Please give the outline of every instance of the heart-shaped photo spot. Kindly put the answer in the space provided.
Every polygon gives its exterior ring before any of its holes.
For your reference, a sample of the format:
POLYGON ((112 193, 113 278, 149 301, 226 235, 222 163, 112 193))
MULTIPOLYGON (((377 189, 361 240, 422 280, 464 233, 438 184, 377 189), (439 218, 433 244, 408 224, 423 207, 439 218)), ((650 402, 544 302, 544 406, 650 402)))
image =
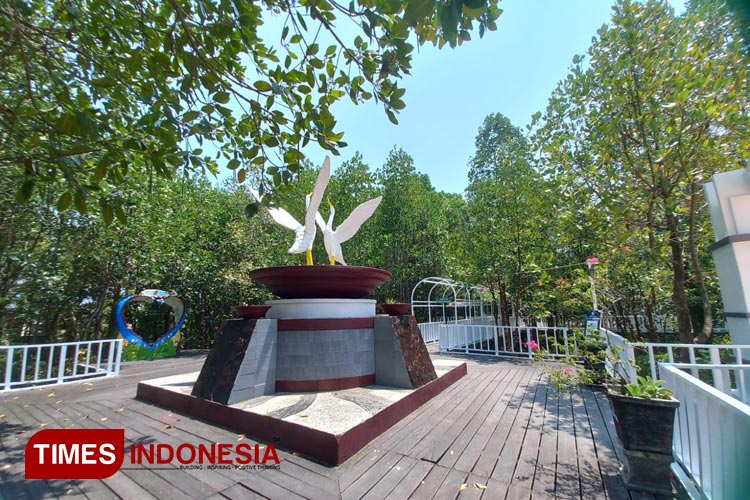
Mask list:
POLYGON ((126 297, 118 302, 115 312, 116 324, 122 335, 129 343, 153 350, 167 342, 176 335, 185 322, 187 311, 184 303, 179 296, 171 295, 167 291, 148 289, 137 294, 126 297), (128 309, 126 315, 126 309, 127 305, 133 305, 128 309))

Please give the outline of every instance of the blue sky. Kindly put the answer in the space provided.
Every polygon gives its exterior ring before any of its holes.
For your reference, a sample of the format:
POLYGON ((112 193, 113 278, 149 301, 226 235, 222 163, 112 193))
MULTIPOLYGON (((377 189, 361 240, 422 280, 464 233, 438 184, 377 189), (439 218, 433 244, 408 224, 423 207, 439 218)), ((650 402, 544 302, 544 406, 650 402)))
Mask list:
MULTIPOLYGON (((467 185, 468 159, 474 154, 474 139, 485 116, 494 112, 504 113, 516 126, 525 128, 534 113, 543 110, 557 83, 566 77, 574 55, 585 53, 598 29, 610 20, 614 0, 503 0, 499 4, 504 11, 498 22, 498 31, 486 33, 482 40, 476 32, 472 41, 454 49, 424 46, 414 55, 412 75, 403 79, 401 85, 407 89, 404 99, 407 107, 398 115, 399 125, 390 124, 381 105, 371 102, 357 106, 347 99, 337 103, 333 109, 348 146, 341 151, 341 156, 332 158, 333 169, 359 151, 372 170, 379 168, 392 148, 398 145, 414 158, 417 170, 429 175, 436 190, 462 193, 467 185)), ((309 144, 304 153, 318 166, 327 152, 309 144)), ((684 0, 669 0, 673 6, 682 11, 684 0)))
MULTIPOLYGON (((467 162, 474 152, 474 139, 485 116, 493 112, 504 113, 515 125, 525 128, 534 113, 543 110, 556 84, 566 76, 574 55, 585 53, 598 28, 610 21, 612 0, 504 0, 499 4, 504 11, 498 23, 498 29, 455 49, 424 47, 414 57, 412 74, 401 82, 407 90, 404 100, 407 107, 398 115, 399 125, 395 126, 389 122, 381 106, 373 103, 356 106, 349 101, 338 103, 334 109, 348 146, 331 163, 335 167, 359 150, 372 170, 381 166, 394 144, 414 157, 416 169, 429 175, 436 190, 461 193, 467 186, 467 162)), ((305 152, 316 165, 321 164, 326 152, 310 148, 305 152)), ((672 0, 672 5, 681 8, 685 1, 672 0)))

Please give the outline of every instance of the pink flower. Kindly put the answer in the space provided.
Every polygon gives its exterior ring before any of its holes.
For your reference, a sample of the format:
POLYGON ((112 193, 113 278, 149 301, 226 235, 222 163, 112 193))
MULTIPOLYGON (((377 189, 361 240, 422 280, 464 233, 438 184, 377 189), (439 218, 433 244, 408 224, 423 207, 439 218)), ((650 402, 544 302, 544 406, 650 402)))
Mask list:
POLYGON ((566 367, 562 369, 562 372, 565 374, 570 374, 571 372, 571 368, 567 367, 566 367))
POLYGON ((539 349, 539 345, 536 341, 532 340, 531 340, 526 343, 527 347, 531 349, 532 351, 535 350, 539 349))
POLYGON ((590 266, 594 264, 597 264, 599 261, 598 257, 595 257, 595 256, 586 260, 586 264, 587 264, 590 266))

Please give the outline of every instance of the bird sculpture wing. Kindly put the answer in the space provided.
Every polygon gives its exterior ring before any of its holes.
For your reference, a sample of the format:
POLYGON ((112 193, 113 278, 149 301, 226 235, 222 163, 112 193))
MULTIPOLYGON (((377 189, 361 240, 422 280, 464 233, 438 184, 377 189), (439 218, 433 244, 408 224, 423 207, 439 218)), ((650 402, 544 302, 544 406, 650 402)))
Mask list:
POLYGON ((318 227, 321 231, 325 231, 326 225, 326 223, 324 219, 319 212, 316 211, 315 218, 316 223, 318 227))
POLYGON ((315 231, 316 216, 321 203, 330 178, 330 161, 329 157, 326 157, 320 170, 310 199, 305 218, 305 226, 307 230, 315 231))
POLYGON ((382 200, 382 195, 376 198, 363 203, 354 209, 351 213, 334 232, 334 239, 340 244, 347 241, 356 234, 364 222, 372 216, 382 200))
POLYGON ((308 198, 304 226, 296 229, 296 237, 293 246, 289 249, 289 253, 301 253, 312 248, 313 243, 316 233, 316 216, 326 188, 330 178, 330 161, 327 156, 318 175, 312 194, 308 198))
MULTIPOLYGON (((277 207, 271 208, 265 207, 266 210, 275 222, 280 225, 296 232, 298 232, 303 226, 292 216, 284 209, 277 207)), ((260 205, 262 198, 255 189, 249 188, 252 195, 260 205)))

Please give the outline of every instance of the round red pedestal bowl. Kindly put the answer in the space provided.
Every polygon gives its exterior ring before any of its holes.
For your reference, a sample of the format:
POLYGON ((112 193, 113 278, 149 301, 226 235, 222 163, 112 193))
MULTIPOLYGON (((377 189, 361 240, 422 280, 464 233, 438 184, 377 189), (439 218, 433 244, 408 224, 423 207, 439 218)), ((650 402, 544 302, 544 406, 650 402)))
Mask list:
POLYGON ((386 314, 390 316, 401 316, 409 314, 411 303, 385 303, 383 304, 379 304, 380 309, 386 314))
POLYGON ((259 319, 264 317, 267 312, 272 306, 264 305, 244 305, 240 306, 235 306, 234 309, 236 317, 246 319, 259 319))
POLYGON ((358 299, 366 297, 380 285, 391 278, 391 273, 385 270, 370 267, 348 266, 316 265, 312 266, 281 266, 256 269, 250 272, 250 277, 255 281, 265 286, 281 299, 312 298, 341 298, 358 299))

